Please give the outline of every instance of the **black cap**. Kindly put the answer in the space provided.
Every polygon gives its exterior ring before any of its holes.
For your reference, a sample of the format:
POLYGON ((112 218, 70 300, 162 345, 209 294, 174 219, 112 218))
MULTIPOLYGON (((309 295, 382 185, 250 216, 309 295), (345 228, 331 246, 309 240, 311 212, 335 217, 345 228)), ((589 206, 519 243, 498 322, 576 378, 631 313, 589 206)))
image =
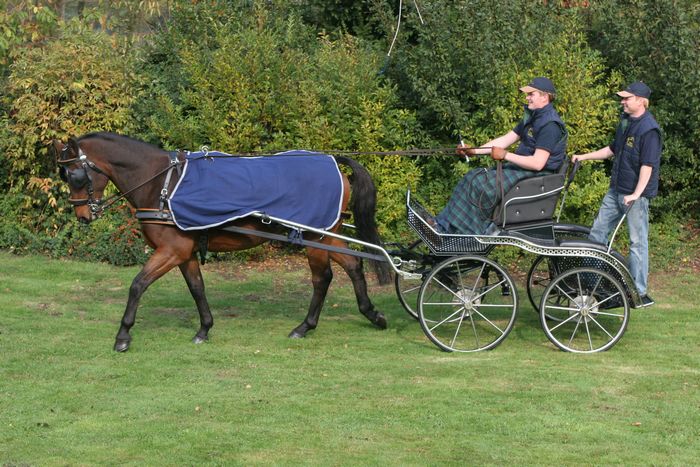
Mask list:
POLYGON ((555 95, 556 91, 554 86, 551 80, 545 77, 536 77, 527 85, 519 89, 527 93, 535 91, 539 91, 555 95))
POLYGON ((651 94, 651 89, 644 83, 640 81, 632 83, 626 87, 623 91, 618 92, 617 95, 621 97, 628 97, 635 96, 645 98, 649 98, 651 94))

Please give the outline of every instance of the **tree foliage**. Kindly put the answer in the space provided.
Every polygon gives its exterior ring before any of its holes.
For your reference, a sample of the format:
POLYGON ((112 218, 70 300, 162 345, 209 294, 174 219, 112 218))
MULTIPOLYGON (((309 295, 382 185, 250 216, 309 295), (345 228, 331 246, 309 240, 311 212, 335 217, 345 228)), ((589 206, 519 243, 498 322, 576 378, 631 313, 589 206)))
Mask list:
MULTIPOLYGON (((480 144, 511 129, 522 114, 523 96, 517 89, 539 74, 551 77, 559 90, 555 105, 570 129, 569 154, 596 149, 610 143, 620 109, 614 93, 631 80, 643 79, 653 88, 652 109, 665 134, 660 197, 651 205, 654 216, 697 217, 700 196, 694 186, 700 171, 700 29, 700 6, 692 0, 602 0, 594 2, 565 2, 518 0, 434 0, 418 3, 425 24, 420 24, 415 3, 401 2, 401 26, 390 58, 385 55, 396 31, 399 2, 376 0, 366 2, 186 0, 105 1, 101 0, 0 0, 0 84, 4 89, 0 103, 0 185, 7 194, 1 205, 0 246, 31 245, 54 254, 89 251, 82 231, 67 226, 71 210, 45 145, 50 141, 102 129, 125 133, 169 148, 197 149, 204 144, 226 152, 271 151, 294 148, 365 151, 456 145, 459 133, 469 144, 480 144)), ((487 159, 472 160, 469 165, 451 156, 393 157, 358 155, 379 186, 378 215, 385 238, 400 237, 405 229, 404 196, 407 185, 435 210, 443 206, 456 182, 470 167, 489 164, 487 159)), ((568 198, 567 219, 589 224, 608 183, 609 163, 586 163, 568 198)), ((115 229, 129 214, 120 210, 102 222, 118 253, 96 253, 93 257, 113 261, 118 255, 136 262, 143 249, 131 227, 115 229)))

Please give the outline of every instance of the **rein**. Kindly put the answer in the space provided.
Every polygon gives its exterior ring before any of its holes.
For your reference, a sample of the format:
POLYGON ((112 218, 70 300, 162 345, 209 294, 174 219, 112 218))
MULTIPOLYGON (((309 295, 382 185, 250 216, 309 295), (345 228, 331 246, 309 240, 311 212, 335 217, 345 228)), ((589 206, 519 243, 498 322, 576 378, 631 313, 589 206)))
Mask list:
MULTIPOLYGON (((406 156, 419 156, 437 154, 455 154, 456 147, 442 147, 440 148, 416 149, 385 151, 354 151, 332 150, 308 150, 311 152, 333 155, 349 156, 358 155, 384 155, 389 156, 393 155, 406 156)), ((208 148, 203 145, 202 150, 205 154, 200 157, 205 158, 240 157, 269 157, 278 155, 278 153, 274 153, 263 151, 242 152, 237 154, 215 155, 208 154, 208 148)), ((491 149, 485 146, 479 147, 471 147, 465 146, 460 149, 491 149)))

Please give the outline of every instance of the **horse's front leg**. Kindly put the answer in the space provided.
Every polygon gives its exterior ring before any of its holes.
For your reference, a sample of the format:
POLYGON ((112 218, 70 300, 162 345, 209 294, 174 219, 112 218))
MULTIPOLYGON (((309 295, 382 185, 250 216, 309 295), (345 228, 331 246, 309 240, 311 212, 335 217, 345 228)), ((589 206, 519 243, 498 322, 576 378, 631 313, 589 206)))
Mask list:
MULTIPOLYGON (((367 284, 363 269, 362 261, 358 258, 353 256, 334 252, 330 254, 331 259, 341 266, 351 279, 359 310, 371 322, 380 329, 387 329, 387 322, 384 314, 376 310, 369 297, 367 290, 367 284)), ((344 243, 336 246, 341 246, 348 247, 344 243)))
POLYGON ((130 345, 131 339, 129 332, 135 321, 137 308, 141 297, 145 291, 151 284, 178 264, 182 262, 179 258, 171 253, 156 250, 133 280, 129 292, 129 296, 124 314, 122 318, 120 327, 115 340, 114 350, 118 352, 123 352, 128 350, 130 345))
POLYGON ((326 251, 312 248, 307 248, 307 256, 312 274, 313 294, 305 320, 290 333, 288 337, 293 338, 303 338, 308 331, 316 328, 322 307, 329 287, 333 277, 333 274, 330 265, 329 257, 326 251))
POLYGON ((188 261, 179 265, 179 267, 184 277, 192 296, 195 301, 200 318, 200 328, 193 339, 194 344, 198 344, 208 340, 208 332, 213 325, 213 318, 205 294, 205 288, 199 264, 196 258, 194 257, 188 261))

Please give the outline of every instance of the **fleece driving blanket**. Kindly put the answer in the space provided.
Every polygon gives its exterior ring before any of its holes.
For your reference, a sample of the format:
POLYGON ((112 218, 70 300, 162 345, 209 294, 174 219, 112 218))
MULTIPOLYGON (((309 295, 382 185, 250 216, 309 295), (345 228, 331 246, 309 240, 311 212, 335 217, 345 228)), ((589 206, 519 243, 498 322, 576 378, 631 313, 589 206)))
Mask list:
POLYGON ((308 151, 298 150, 262 157, 240 157, 218 152, 193 152, 187 154, 183 173, 168 201, 174 222, 181 230, 194 230, 211 228, 254 213, 263 213, 270 216, 320 229, 328 229, 338 222, 343 196, 342 176, 333 156, 308 151))

